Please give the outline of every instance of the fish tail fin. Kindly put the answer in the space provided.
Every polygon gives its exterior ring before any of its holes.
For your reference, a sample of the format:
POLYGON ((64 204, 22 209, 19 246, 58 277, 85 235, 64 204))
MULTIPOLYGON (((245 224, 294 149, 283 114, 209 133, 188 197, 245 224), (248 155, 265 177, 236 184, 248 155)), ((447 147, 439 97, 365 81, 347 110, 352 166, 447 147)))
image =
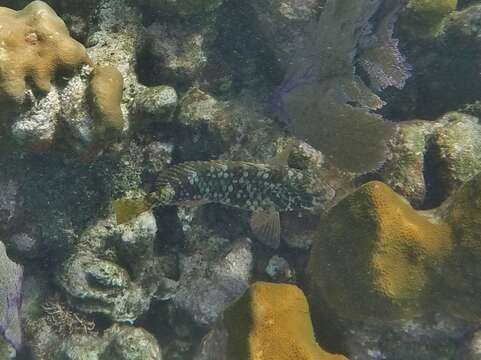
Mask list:
POLYGON ((126 223, 135 218, 144 212, 150 210, 151 206, 145 197, 139 197, 135 198, 126 198, 114 200, 113 205, 113 209, 117 220, 117 224, 122 224, 126 223))

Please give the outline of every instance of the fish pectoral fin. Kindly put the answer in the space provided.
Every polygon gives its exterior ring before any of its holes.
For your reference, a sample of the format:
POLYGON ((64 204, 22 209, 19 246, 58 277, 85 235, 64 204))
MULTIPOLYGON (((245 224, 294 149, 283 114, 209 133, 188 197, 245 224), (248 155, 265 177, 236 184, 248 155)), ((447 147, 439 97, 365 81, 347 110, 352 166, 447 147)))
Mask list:
POLYGON ((267 211, 258 211, 254 212, 251 216, 250 222, 250 226, 253 233, 258 240, 265 245, 271 248, 276 249, 280 246, 280 219, 279 212, 275 211, 269 210, 267 211))
POLYGON ((146 202, 144 198, 126 198, 122 199, 114 200, 113 205, 113 209, 116 216, 117 224, 124 224, 128 222, 137 217, 144 212, 150 210, 150 208, 146 202))

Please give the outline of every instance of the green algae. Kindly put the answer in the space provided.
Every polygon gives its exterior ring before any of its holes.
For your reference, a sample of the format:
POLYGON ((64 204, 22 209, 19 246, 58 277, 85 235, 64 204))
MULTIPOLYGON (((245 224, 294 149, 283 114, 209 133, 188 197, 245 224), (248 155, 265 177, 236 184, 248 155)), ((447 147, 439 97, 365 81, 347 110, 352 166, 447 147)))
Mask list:
POLYGON ((400 20, 400 30, 414 38, 420 39, 434 37, 441 33, 444 19, 452 12, 456 10, 458 1, 456 0, 409 0, 406 11, 400 20))

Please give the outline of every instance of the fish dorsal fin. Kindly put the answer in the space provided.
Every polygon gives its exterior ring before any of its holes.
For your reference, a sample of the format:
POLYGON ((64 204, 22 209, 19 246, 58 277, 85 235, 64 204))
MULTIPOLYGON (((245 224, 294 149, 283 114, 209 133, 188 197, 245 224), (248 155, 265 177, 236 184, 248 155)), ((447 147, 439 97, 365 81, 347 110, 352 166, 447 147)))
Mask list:
POLYGON ((289 141, 282 151, 279 152, 272 158, 267 162, 269 165, 278 166, 288 166, 288 159, 294 148, 294 143, 293 141, 289 141))
POLYGON ((257 211, 253 212, 250 221, 250 226, 253 233, 258 240, 265 245, 271 248, 276 249, 280 246, 280 219, 279 212, 272 210, 267 210, 265 211, 257 211))

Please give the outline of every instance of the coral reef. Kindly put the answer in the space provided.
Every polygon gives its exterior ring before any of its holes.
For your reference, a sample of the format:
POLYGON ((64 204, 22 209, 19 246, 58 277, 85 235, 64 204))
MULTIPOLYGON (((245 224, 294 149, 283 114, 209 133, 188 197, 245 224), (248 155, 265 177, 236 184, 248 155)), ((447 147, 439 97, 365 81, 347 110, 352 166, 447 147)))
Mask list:
POLYGON ((316 240, 311 253, 308 268, 311 289, 309 294, 313 299, 322 293, 327 302, 340 314, 344 317, 361 319, 366 317, 399 318, 417 314, 422 306, 430 303, 433 291, 431 282, 436 273, 441 273, 442 265, 450 253, 453 246, 448 225, 432 223, 429 218, 416 212, 398 195, 381 182, 370 182, 337 204, 329 213, 320 226, 322 230, 316 240), (322 268, 322 276, 318 273, 322 268))
POLYGON ((84 2, 5 0, 0 8, 0 224, 3 294, 0 323, 0 359, 176 360, 288 359, 449 359, 476 356, 480 296, 479 195, 481 187, 480 103, 480 6, 478 0, 225 0, 88 0, 84 2), (116 199, 138 199, 139 194, 171 195, 174 186, 178 197, 119 225, 114 216, 116 199), (274 205, 285 211, 301 203, 301 208, 274 216, 251 214, 250 210, 274 205), (322 185, 323 205, 312 210, 312 194, 303 181, 322 185), (312 318, 306 298, 296 284, 306 287, 312 318), (204 207, 186 200, 211 200, 204 207), (20 274, 23 266, 25 276, 20 297, 20 274), (266 280, 294 285, 261 283, 266 280), (262 241, 262 234, 276 234, 262 241))
POLYGON ((480 146, 479 139, 480 126, 478 118, 464 113, 452 112, 443 115, 435 121, 405 121, 396 125, 393 138, 388 142, 389 154, 383 167, 378 173, 382 180, 400 194, 407 198, 415 208, 424 208, 438 205, 458 188, 481 170, 481 164, 478 150, 480 146))
POLYGON ((102 66, 94 69, 90 83, 90 92, 93 109, 97 122, 95 129, 96 141, 111 141, 122 132, 124 125, 123 117, 121 107, 121 103, 123 91, 123 79, 121 74, 114 66, 102 66))
POLYGON ((175 15, 183 17, 196 17, 205 16, 210 13, 216 10, 220 6, 221 6, 224 0, 190 0, 179 2, 174 2, 167 0, 142 0, 142 3, 155 9, 159 9, 163 12, 167 12, 170 16, 175 15))
POLYGON ((442 359, 466 359, 462 356, 459 344, 464 342, 471 332, 472 325, 455 317, 444 314, 436 314, 425 317, 414 319, 396 321, 392 323, 376 322, 348 323, 349 334, 346 345, 346 353, 355 354, 357 358, 364 359, 392 359, 390 358, 428 360, 433 358, 442 359))
MULTIPOLYGON (((49 31, 55 31, 61 43, 50 44, 55 38, 46 44, 61 50, 62 46, 66 48, 67 55, 56 55, 55 51, 44 50, 50 57, 43 57, 41 61, 59 61, 58 65, 53 63, 47 67, 38 62, 44 69, 28 68, 35 73, 26 73, 24 77, 32 75, 35 84, 42 79, 44 94, 39 94, 35 91, 27 93, 24 107, 9 107, 2 113, 2 117, 13 119, 8 122, 9 132, 21 149, 35 152, 49 150, 56 144, 65 152, 83 156, 88 160, 95 157, 104 148, 119 140, 128 128, 129 122, 140 123, 136 120, 144 115, 143 110, 147 110, 152 118, 157 116, 169 118, 175 109, 176 99, 175 89, 168 87, 157 87, 150 90, 138 82, 135 67, 136 46, 143 41, 139 15, 133 8, 128 17, 118 17, 118 10, 126 4, 119 2, 104 2, 93 18, 95 25, 90 24, 91 32, 86 40, 89 46, 88 52, 78 43, 69 37, 66 26, 47 5, 40 2, 34 2, 18 13, 27 14, 40 6, 43 14, 49 22, 46 24, 40 23, 46 33, 41 36, 47 37, 49 31), (80 71, 70 73, 74 77, 51 84, 57 68, 62 69, 69 66, 80 71), (162 101, 152 108, 152 96, 162 98, 169 97, 166 103, 162 101), (78 56, 78 64, 69 58, 74 56, 76 45, 85 57, 78 56), (141 104, 151 104, 150 109, 143 109, 141 104), (124 30, 118 32, 116 27, 121 23, 124 30), (44 77, 37 79, 42 71, 44 77), (144 101, 144 95, 151 99, 144 101), (80 68, 82 64, 90 65, 80 68), (72 42, 68 47, 68 40, 72 42), (128 91, 123 93, 124 88, 128 91)), ((7 14, 14 14, 13 10, 2 8, 7 14)), ((11 33, 23 33, 20 27, 11 33)), ((22 90, 22 102, 25 97, 22 90)))
POLYGON ((312 326, 310 319, 307 301, 301 290, 293 285, 256 282, 249 289, 239 300, 228 308, 224 315, 224 322, 229 335, 228 342, 228 359, 307 359, 311 360, 318 359, 347 359, 343 356, 327 353, 316 343, 312 326))
POLYGON ((95 360, 108 359, 131 360, 162 360, 161 351, 157 342, 154 337, 145 330, 134 326, 115 324, 104 331, 102 337, 95 333, 82 333, 82 332, 70 334, 59 332, 53 328, 47 323, 43 317, 30 324, 28 330, 33 338, 32 343, 32 354, 34 360, 55 359, 90 359, 95 360))
MULTIPOLYGON (((316 63, 311 62, 312 54, 300 56, 300 60, 293 64, 288 72, 291 77, 295 74, 305 74, 306 70, 312 67, 312 81, 302 82, 284 95, 287 113, 294 134, 322 151, 332 163, 341 168, 355 172, 366 172, 378 167, 385 157, 385 141, 390 133, 388 124, 378 115, 371 112, 382 107, 384 103, 354 72, 354 61, 363 38, 363 29, 369 26, 369 21, 380 7, 382 1, 372 2, 327 1, 314 31, 316 63)), ((401 72, 392 75, 392 79, 385 82, 377 80, 378 88, 393 84, 401 86, 407 76, 400 65, 403 61, 397 52, 386 65, 385 71, 390 72, 389 67, 401 72)), ((387 11, 386 25, 380 28, 388 32, 385 37, 387 42, 394 44, 391 37, 392 29, 390 18, 402 8, 394 2, 392 11, 387 11)), ((379 43, 363 49, 366 56, 369 48, 372 54, 377 50, 382 53, 388 49, 383 42, 384 37, 378 34, 379 43)))
POLYGON ((20 314, 20 309, 22 302, 22 295, 21 297, 23 274, 23 267, 9 259, 6 252, 5 245, 0 241, 0 315, 0 335, 12 346, 18 351, 22 346, 22 334, 20 314))
POLYGON ((34 1, 22 10, 16 11, 4 7, 0 7, 1 24, 2 28, 0 40, 2 44, 0 61, 1 77, 0 89, 2 96, 20 103, 25 100, 26 83, 27 77, 31 78, 37 89, 46 93, 50 90, 53 78, 60 69, 72 69, 84 64, 92 64, 84 47, 70 36, 65 24, 46 3, 39 1, 34 1))
POLYGON ((414 37, 421 38, 430 37, 438 35, 441 30, 443 20, 452 12, 456 10, 458 2, 457 0, 409 0, 406 10, 401 19, 400 24, 401 29, 414 37))
POLYGON ((100 221, 85 232, 80 238, 76 249, 73 253, 62 265, 58 275, 58 282, 67 295, 68 301, 75 307, 84 312, 91 313, 99 313, 117 321, 133 321, 148 309, 152 298, 163 287, 162 266, 160 259, 153 254, 153 244, 157 230, 155 219, 151 213, 145 213, 131 223, 121 227, 115 226, 113 220, 100 221), (119 258, 129 264, 130 273, 118 264, 119 258))
POLYGON ((181 275, 178 288, 172 299, 175 306, 189 313, 196 323, 202 326, 210 326, 216 322, 227 305, 240 296, 247 288, 252 276, 253 258, 250 241, 246 239, 241 239, 232 245, 232 250, 223 257, 216 261, 210 261, 203 256, 195 255, 181 260, 181 275))
POLYGON ((324 1, 318 0, 288 1, 289 0, 263 0, 252 2, 252 4, 260 31, 264 37, 284 69, 288 68, 290 62, 293 61, 294 54, 298 54, 306 49, 309 45, 310 38, 303 36, 305 27, 315 20, 319 13, 320 7, 324 1))
POLYGON ((479 212, 479 193, 481 178, 479 174, 466 183, 438 208, 427 212, 417 212, 401 197, 381 182, 369 182, 334 206, 321 222, 321 228, 311 253, 307 271, 310 289, 309 294, 313 307, 321 306, 321 298, 342 317, 350 319, 407 319, 437 310, 472 320, 478 316, 479 290, 477 285, 480 275, 477 266, 479 256, 479 225, 476 219, 479 212))

